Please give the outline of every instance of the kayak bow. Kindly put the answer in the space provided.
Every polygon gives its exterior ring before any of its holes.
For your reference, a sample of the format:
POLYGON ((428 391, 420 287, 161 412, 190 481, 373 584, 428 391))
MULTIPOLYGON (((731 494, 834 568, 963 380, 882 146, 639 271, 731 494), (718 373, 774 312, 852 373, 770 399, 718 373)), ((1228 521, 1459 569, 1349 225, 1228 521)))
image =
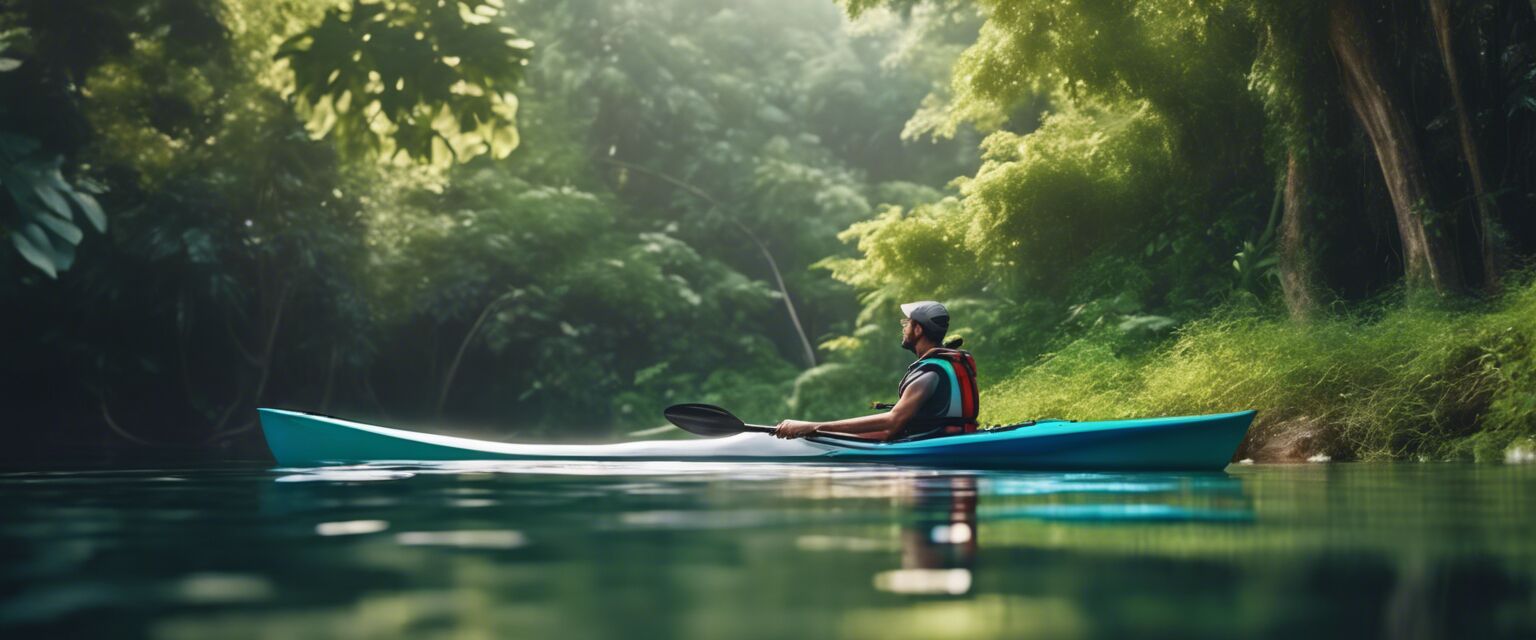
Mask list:
POLYGON ((784 441, 762 433, 746 433, 718 439, 644 441, 597 445, 501 443, 381 427, 295 411, 259 408, 262 431, 277 462, 285 467, 382 461, 512 460, 629 461, 862 462, 983 469, 1044 470, 1068 469, 1099 470, 1220 470, 1230 461, 1254 417, 1254 411, 1196 416, 1088 422, 1043 421, 1032 426, 907 442, 866 443, 814 438, 784 441))

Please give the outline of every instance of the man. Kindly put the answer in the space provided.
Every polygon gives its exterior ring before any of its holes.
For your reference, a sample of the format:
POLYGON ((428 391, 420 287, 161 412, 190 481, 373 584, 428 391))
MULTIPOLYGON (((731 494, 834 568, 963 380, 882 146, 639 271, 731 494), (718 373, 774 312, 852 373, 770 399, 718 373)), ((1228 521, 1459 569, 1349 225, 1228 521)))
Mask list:
POLYGON ((975 432, 978 407, 974 360, 968 352, 957 349, 961 342, 957 340, 945 346, 944 341, 949 325, 949 314, 942 304, 931 300, 900 305, 905 317, 902 321, 902 346, 918 355, 918 360, 910 365, 898 388, 899 400, 885 413, 824 423, 786 420, 777 425, 775 436, 781 438, 799 438, 827 432, 856 435, 882 441, 923 438, 975 432))

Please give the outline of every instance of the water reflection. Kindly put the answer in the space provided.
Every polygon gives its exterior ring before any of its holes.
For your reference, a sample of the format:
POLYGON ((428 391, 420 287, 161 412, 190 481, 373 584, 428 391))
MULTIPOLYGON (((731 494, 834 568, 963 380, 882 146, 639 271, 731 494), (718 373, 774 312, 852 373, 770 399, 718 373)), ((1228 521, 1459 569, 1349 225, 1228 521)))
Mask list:
POLYGON ((1531 637, 1536 631, 1535 469, 1449 466, 1335 465, 1240 467, 1218 474, 1009 473, 814 465, 536 465, 454 463, 267 470, 230 470, 0 475, 0 636, 261 637, 369 636, 784 637, 1199 637, 1339 635, 1354 637, 1531 637))
POLYGON ((326 536, 360 535, 381 532, 388 528, 388 523, 381 520, 352 520, 350 521, 323 522, 316 525, 315 530, 318 535, 326 536))
POLYGON ((1224 473, 1165 476, 1149 474, 1010 474, 960 473, 909 478, 909 489, 901 494, 903 506, 911 515, 900 528, 901 567, 875 575, 875 588, 892 593, 962 595, 971 592, 981 536, 981 521, 1027 520, 1110 524, 1119 523, 1248 522, 1254 517, 1251 500, 1242 492, 1242 480, 1224 473), (1050 503, 1007 504, 1011 497, 1048 498, 1050 503), (1000 504, 979 508, 983 496, 1000 504))
POLYGON ((989 496, 1075 496, 1073 500, 1000 505, 986 511, 988 519, 1032 519, 1050 521, 1105 524, 1139 522, 1151 523, 1212 522, 1247 522, 1255 518, 1252 502, 1244 491, 1242 478, 1221 472, 1171 475, 1153 474, 1066 474, 1051 476, 1002 476, 989 483, 989 496))
POLYGON ((960 595, 970 592, 977 547, 977 478, 972 475, 952 475, 911 479, 911 490, 904 494, 903 505, 913 516, 900 526, 901 568, 877 573, 873 582, 877 589, 891 593, 960 595))

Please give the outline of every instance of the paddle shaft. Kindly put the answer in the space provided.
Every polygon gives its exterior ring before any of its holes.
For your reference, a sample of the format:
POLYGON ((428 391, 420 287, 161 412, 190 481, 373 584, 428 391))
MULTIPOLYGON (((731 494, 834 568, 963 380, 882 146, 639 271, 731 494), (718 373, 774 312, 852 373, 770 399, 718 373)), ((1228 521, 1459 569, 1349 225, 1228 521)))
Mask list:
MULTIPOLYGON (((879 441, 852 435, 821 432, 806 437, 809 439, 820 439, 841 440, 865 443, 876 443, 879 441)), ((748 424, 743 423, 743 431, 767 433, 771 434, 776 432, 776 428, 767 426, 748 424)))
MULTIPOLYGON (((697 403, 686 403, 668 407, 663 413, 669 421, 680 428, 695 434, 707 437, 720 437, 745 432, 773 434, 777 431, 775 427, 747 424, 726 410, 717 406, 697 403)), ((837 440, 873 444, 880 441, 844 434, 819 433, 809 437, 813 440, 837 440)))

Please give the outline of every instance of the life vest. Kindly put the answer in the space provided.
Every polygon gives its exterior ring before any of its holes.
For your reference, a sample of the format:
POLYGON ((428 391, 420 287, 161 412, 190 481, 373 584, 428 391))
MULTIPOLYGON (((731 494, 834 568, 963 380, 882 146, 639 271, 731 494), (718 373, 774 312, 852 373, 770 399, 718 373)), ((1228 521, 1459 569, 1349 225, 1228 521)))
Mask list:
POLYGON ((904 428, 903 439, 914 439, 976 432, 979 405, 974 358, 968 351, 939 347, 930 350, 909 366, 898 388, 898 396, 920 375, 927 372, 940 374, 940 383, 904 428))

